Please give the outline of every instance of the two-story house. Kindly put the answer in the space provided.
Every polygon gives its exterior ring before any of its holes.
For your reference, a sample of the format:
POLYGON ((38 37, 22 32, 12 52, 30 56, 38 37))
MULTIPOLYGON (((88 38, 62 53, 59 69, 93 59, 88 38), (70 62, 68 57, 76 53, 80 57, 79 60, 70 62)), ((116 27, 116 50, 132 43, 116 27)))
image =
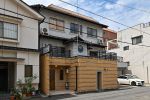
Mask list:
POLYGON ((40 68, 40 88, 42 92, 48 95, 53 94, 53 91, 63 91, 68 90, 77 92, 90 91, 97 91, 105 89, 113 89, 117 88, 117 70, 116 53, 106 53, 105 48, 107 47, 103 43, 103 28, 109 27, 100 23, 92 18, 83 15, 63 8, 53 5, 49 5, 48 7, 41 5, 33 5, 32 7, 34 9, 45 17, 44 21, 40 26, 41 31, 40 38, 41 57, 40 60, 41 61, 40 68))
MULTIPOLYGON (((20 0, 0 0, 0 91, 8 91, 12 88, 16 87, 18 79, 19 80, 24 80, 26 76, 27 77, 32 77, 35 73, 38 77, 39 76, 39 62, 38 37, 38 30, 39 22, 43 19, 42 15, 41 15, 28 6, 27 4, 20 0)), ((35 87, 38 88, 39 81, 39 77, 34 82, 35 87)))

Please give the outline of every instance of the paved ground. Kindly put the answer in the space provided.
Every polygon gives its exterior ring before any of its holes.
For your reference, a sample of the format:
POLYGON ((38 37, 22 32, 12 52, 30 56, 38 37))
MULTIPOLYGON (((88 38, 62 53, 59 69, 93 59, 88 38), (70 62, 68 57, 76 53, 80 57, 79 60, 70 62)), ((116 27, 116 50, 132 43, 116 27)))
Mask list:
POLYGON ((77 95, 67 95, 55 96, 44 98, 38 98, 38 99, 36 98, 31 100, 150 100, 150 87, 123 87, 119 90, 111 91, 96 93, 92 93, 77 95))

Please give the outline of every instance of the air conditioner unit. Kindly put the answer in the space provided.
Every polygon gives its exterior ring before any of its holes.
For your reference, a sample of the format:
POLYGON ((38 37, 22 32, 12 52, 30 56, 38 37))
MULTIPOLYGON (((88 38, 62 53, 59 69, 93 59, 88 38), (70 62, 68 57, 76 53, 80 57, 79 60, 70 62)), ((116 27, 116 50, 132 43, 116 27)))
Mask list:
POLYGON ((97 41, 98 44, 103 44, 103 41, 99 39, 97 41))
POLYGON ((41 34, 44 35, 48 35, 48 31, 47 28, 41 28, 41 34))

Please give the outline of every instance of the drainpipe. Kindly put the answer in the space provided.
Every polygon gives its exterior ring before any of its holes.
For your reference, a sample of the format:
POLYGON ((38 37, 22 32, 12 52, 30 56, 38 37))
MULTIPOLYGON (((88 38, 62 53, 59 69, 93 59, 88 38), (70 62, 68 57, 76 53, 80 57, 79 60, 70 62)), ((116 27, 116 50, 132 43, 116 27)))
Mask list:
POLYGON ((41 7, 39 11, 39 12, 44 18, 43 20, 38 23, 38 50, 40 50, 40 26, 44 21, 45 20, 45 16, 44 16, 40 13, 41 7))
POLYGON ((77 95, 78 91, 78 67, 76 65, 76 87, 75 92, 77 95))
POLYGON ((149 69, 147 65, 147 82, 149 85, 149 69))

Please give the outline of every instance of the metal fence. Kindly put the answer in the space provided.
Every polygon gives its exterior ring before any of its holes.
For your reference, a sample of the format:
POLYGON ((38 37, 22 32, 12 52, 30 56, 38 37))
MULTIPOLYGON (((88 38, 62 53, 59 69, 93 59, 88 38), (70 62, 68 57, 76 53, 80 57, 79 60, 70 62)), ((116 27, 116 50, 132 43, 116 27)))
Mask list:
MULTIPOLYGON (((60 47, 49 45, 48 44, 48 49, 47 50, 49 51, 44 50, 49 53, 49 56, 54 57, 66 57, 67 58, 72 57, 71 54, 71 50, 68 50, 64 47, 60 47)), ((100 50, 98 51, 94 51, 94 52, 89 54, 89 56, 82 56, 85 57, 92 57, 102 59, 113 60, 117 60, 117 54, 113 52, 106 52, 106 50, 100 50)), ((79 55, 80 57, 83 55, 79 55)))

